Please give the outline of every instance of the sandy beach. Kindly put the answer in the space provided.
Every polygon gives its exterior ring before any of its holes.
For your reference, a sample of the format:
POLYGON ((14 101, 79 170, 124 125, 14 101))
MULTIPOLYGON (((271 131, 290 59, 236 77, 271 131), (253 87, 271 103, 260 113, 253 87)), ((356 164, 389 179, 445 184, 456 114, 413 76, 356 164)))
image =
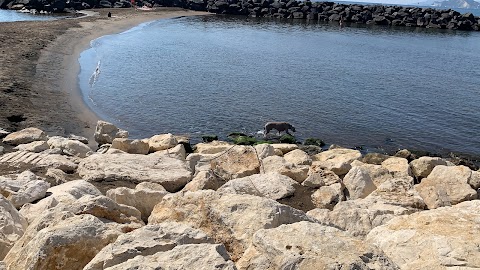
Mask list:
POLYGON ((92 40, 105 35, 119 33, 144 22, 181 16, 205 15, 210 13, 192 11, 175 8, 158 8, 153 11, 137 11, 133 9, 112 9, 90 10, 88 16, 72 19, 64 19, 52 21, 40 21, 0 23, 0 47, 2 55, 0 59, 0 122, 0 128, 10 131, 14 131, 28 127, 39 127, 51 135, 56 134, 61 135, 76 134, 92 138, 97 117, 83 101, 78 85, 77 77, 79 70, 78 58, 80 53, 87 48, 92 40), (112 18, 107 17, 108 12, 112 12, 112 18))

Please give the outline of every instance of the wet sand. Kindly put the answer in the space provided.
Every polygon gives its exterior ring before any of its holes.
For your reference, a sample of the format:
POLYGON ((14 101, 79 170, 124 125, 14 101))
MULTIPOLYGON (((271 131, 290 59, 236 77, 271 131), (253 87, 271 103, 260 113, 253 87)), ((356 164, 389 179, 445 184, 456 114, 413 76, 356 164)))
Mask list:
POLYGON ((85 104, 78 86, 79 54, 89 46, 91 41, 104 35, 118 33, 126 30, 144 22, 181 16, 205 15, 210 13, 192 11, 175 8, 158 8, 153 11, 139 11, 131 9, 112 9, 88 10, 89 16, 79 18, 50 21, 8 22, 0 23, 0 128, 10 131, 14 131, 28 127, 37 127, 43 129, 50 135, 62 135, 75 134, 92 138, 96 122, 98 118, 85 104), (108 12, 112 13, 112 18, 107 17, 108 12))

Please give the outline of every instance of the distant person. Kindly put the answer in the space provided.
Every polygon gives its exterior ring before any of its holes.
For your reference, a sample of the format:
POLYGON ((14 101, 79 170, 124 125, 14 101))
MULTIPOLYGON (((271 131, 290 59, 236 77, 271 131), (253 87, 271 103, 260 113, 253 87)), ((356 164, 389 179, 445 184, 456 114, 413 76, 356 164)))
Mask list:
POLYGON ((340 29, 341 28, 345 27, 344 26, 344 21, 343 16, 341 16, 339 22, 340 29))
POLYGON ((111 18, 110 17, 112 16, 111 12, 108 12, 107 17, 111 18))

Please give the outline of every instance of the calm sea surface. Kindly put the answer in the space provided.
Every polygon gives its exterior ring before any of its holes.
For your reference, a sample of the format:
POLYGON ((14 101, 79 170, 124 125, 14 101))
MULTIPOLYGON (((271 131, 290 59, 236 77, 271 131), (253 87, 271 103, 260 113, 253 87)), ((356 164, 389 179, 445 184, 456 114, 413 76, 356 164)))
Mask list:
POLYGON ((41 15, 33 15, 29 13, 23 13, 11 10, 4 10, 0 9, 0 22, 4 22, 25 21, 31 21, 46 20, 50 20, 54 19, 59 18, 59 16, 41 15))
POLYGON ((424 150, 440 153, 452 151, 480 155, 480 33, 456 31, 362 26, 339 28, 338 25, 214 16, 200 16, 157 21, 136 27, 124 33, 103 37, 92 42, 92 48, 81 54, 80 85, 87 103, 100 117, 129 131, 133 138, 143 138, 166 132, 186 134, 198 139, 202 134, 217 134, 224 138, 229 132, 240 131, 255 135, 267 121, 289 121, 297 128, 297 138, 318 137, 329 143, 390 151, 400 148, 424 150))

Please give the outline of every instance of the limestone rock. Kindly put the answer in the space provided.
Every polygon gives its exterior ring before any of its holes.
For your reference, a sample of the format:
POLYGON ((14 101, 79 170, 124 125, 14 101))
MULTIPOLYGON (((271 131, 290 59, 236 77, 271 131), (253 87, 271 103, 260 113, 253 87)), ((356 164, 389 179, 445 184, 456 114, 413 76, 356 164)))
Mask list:
POLYGON ((217 154, 205 154, 191 153, 193 154, 189 154, 186 158, 187 165, 190 171, 195 175, 199 172, 202 171, 209 171, 211 167, 210 164, 211 160, 212 160, 219 155, 217 154))
POLYGON ((414 185, 413 178, 408 176, 403 177, 399 177, 387 180, 383 183, 374 191, 367 197, 376 201, 380 201, 387 204, 396 205, 408 208, 413 208, 422 210, 426 208, 426 205, 424 201, 417 191, 414 189, 414 185))
POLYGON ((112 154, 108 155, 94 154, 81 161, 77 171, 82 178, 88 181, 93 181, 100 182, 105 181, 109 182, 116 181, 123 181, 135 184, 143 182, 152 182, 160 184, 166 188, 169 192, 174 192, 180 190, 187 182, 191 180, 191 173, 187 168, 185 163, 176 159, 162 156, 144 155, 131 154, 127 155, 121 154, 112 154))
POLYGON ((141 140, 135 140, 124 138, 116 138, 114 139, 113 139, 111 148, 118 149, 127 153, 134 154, 148 154, 149 150, 149 145, 148 143, 141 140))
POLYGON ((391 157, 389 156, 378 153, 367 153, 361 160, 361 162, 368 164, 379 165, 381 165, 382 162, 387 159, 391 157))
POLYGON ((393 205, 369 199, 358 199, 354 200, 342 201, 335 205, 332 211, 325 209, 316 208, 306 213, 307 215, 318 220, 320 223, 335 227, 346 231, 352 235, 358 237, 364 237, 374 228, 384 224, 396 216, 410 214, 420 210, 416 209, 411 209, 395 205, 393 205))
POLYGON ((65 140, 62 144, 61 148, 62 150, 66 155, 79 157, 80 158, 84 158, 93 153, 92 149, 83 143, 79 141, 75 140, 65 140))
POLYGON ((423 179, 420 184, 416 185, 415 188, 423 199, 429 209, 439 208, 437 207, 454 205, 463 201, 472 200, 477 198, 477 193, 468 183, 472 175, 472 171, 466 166, 451 166, 437 165, 432 171, 428 176, 429 177, 423 179))
POLYGON ((28 203, 22 206, 22 207, 19 211, 20 214, 27 220, 28 224, 29 224, 33 223, 36 218, 38 218, 41 213, 58 205, 59 201, 54 197, 52 195, 41 200, 41 202, 35 203, 28 203))
POLYGON ((67 182, 67 174, 63 171, 59 169, 52 168, 48 168, 46 173, 45 175, 47 179, 48 180, 55 185, 59 185, 67 182))
POLYGON ((263 144, 259 144, 255 146, 255 149, 259 159, 261 160, 269 156, 271 156, 275 155, 275 149, 272 145, 265 143, 263 144))
POLYGON ((24 183, 19 189, 12 192, 10 194, 7 198, 14 206, 18 209, 24 205, 24 204, 32 202, 45 197, 47 189, 51 186, 47 182, 40 180, 33 180, 24 183))
POLYGON ((476 237, 480 226, 480 200, 463 202, 452 207, 442 207, 437 209, 415 213, 407 216, 396 217, 386 224, 372 230, 367 237, 368 242, 375 244, 390 258, 403 269, 471 269, 480 268, 480 238, 476 237))
POLYGON ((394 263, 379 250, 371 246, 367 245, 344 232, 332 227, 314 223, 302 221, 294 224, 282 225, 276 228, 268 229, 262 229, 256 232, 250 245, 243 256, 237 263, 238 269, 352 269, 399 269, 394 263))
POLYGON ((480 189, 480 171, 472 171, 472 174, 468 181, 468 182, 472 188, 476 190, 479 189, 480 189))
POLYGON ((82 136, 80 136, 73 134, 69 134, 68 137, 69 140, 75 140, 87 145, 88 145, 88 139, 82 136))
POLYGON ((14 206, 7 199, 0 195, 0 260, 3 260, 5 256, 12 247, 17 240, 23 235, 25 230, 27 227, 27 221, 22 217, 14 206))
POLYGON ((283 224, 293 223, 304 220, 314 220, 309 218, 301 211, 266 198, 248 195, 228 194, 221 196, 214 191, 207 190, 203 191, 179 193, 165 196, 161 202, 156 205, 148 221, 149 224, 158 224, 169 221, 174 221, 187 224, 195 228, 200 229, 215 240, 216 243, 225 243, 232 259, 236 260, 242 255, 246 247, 250 244, 253 234, 258 230, 264 228, 273 228, 283 224))
POLYGON ((374 191, 378 187, 376 187, 367 171, 362 167, 356 167, 352 168, 344 177, 343 182, 349 193, 349 197, 352 199, 364 198, 374 191))
POLYGON ((120 187, 115 189, 111 189, 107 191, 106 195, 117 203, 131 206, 136 208, 141 212, 142 220, 147 221, 155 205, 160 202, 163 197, 168 193, 163 186, 153 183, 148 182, 144 182, 137 185, 135 189, 131 189, 124 187, 120 187))
POLYGON ((63 147, 64 143, 69 139, 59 136, 53 136, 49 138, 48 137, 47 143, 49 147, 49 148, 53 149, 55 148, 59 149, 63 149, 63 147))
POLYGON ((217 154, 225 151, 232 147, 233 147, 233 145, 227 142, 221 141, 212 141, 214 142, 206 143, 202 143, 196 144, 196 148, 194 152, 196 153, 203 154, 217 154))
POLYGON ((271 144, 271 146, 273 146, 275 150, 280 150, 282 153, 282 155, 286 155, 285 154, 296 149, 298 149, 298 145, 294 144, 278 143, 274 144, 271 144))
MULTIPOLYGON (((378 186, 385 182, 386 181, 394 178, 395 172, 391 172, 386 168, 380 165, 370 164, 364 163, 360 161, 356 160, 351 163, 352 168, 355 167, 360 167, 366 172, 367 172, 370 177, 375 185, 378 186)), ((404 165, 408 166, 408 162, 404 165)), ((403 174, 398 174, 401 175, 403 174)))
POLYGON ((225 182, 224 180, 217 176, 211 171, 199 171, 195 176, 184 188, 183 190, 188 191, 194 191, 211 189, 212 190, 216 190, 222 186, 225 182))
POLYGON ((311 164, 319 166, 322 168, 330 170, 340 176, 347 174, 351 168, 351 164, 354 160, 358 160, 361 158, 361 154, 358 150, 354 150, 341 148, 338 148, 330 150, 318 154, 313 157, 314 162, 311 164))
POLYGON ((312 201, 316 208, 322 208, 331 209, 339 202, 345 200, 344 193, 343 195, 344 186, 340 183, 336 183, 329 186, 322 186, 311 195, 312 201))
POLYGON ((438 157, 430 157, 424 156, 414 160, 410 162, 410 166, 414 175, 418 178, 424 178, 428 176, 436 165, 447 165, 446 161, 438 157))
POLYGON ((178 144, 172 148, 155 152, 151 154, 154 155, 161 155, 170 157, 178 159, 184 161, 186 160, 186 150, 184 145, 182 144, 178 144))
POLYGON ((35 141, 25 144, 21 144, 15 147, 14 150, 25 151, 37 153, 47 150, 49 147, 46 141, 35 141))
POLYGON ((72 160, 65 157, 65 156, 54 154, 51 155, 46 155, 41 158, 36 164, 36 165, 40 167, 53 168, 59 169, 63 171, 68 173, 73 172, 77 169, 77 164, 72 161, 72 160))
POLYGON ((40 129, 31 127, 32 128, 27 128, 19 131, 8 134, 3 140, 4 143, 13 145, 26 144, 36 141, 46 141, 47 139, 47 135, 41 130, 40 129))
POLYGON ((294 163, 292 164, 299 165, 310 165, 312 164, 312 160, 308 154, 303 151, 299 149, 295 149, 287 153, 283 156, 287 162, 294 163))
POLYGON ((108 245, 104 248, 85 266, 84 270, 102 270, 122 263, 137 256, 146 256, 161 252, 172 250, 176 246, 188 244, 213 243, 213 240, 201 231, 190 227, 180 223, 170 222, 153 225, 148 225, 126 234, 119 236, 116 241, 108 245))
POLYGON ((116 126, 110 123, 103 121, 98 121, 96 127, 95 133, 94 134, 94 138, 96 142, 100 145, 109 143, 110 144, 112 143, 114 138, 128 138, 128 132, 117 128, 116 126))
POLYGON ((300 183, 301 183, 308 177, 309 166, 303 165, 295 165, 286 161, 283 157, 275 156, 271 156, 266 158, 262 161, 264 170, 264 173, 276 172, 289 177, 300 183))
POLYGON ((0 129, 0 138, 4 138, 5 137, 9 134, 11 133, 1 128, 0 129))
POLYGON ((412 176, 411 170, 407 159, 402 158, 398 157, 391 157, 382 162, 381 166, 385 168, 390 172, 394 174, 394 176, 400 176, 398 177, 407 176, 412 176))
POLYGON ((218 176, 226 180, 229 180, 237 178, 244 177, 255 174, 259 173, 260 164, 258 159, 254 148, 250 146, 237 146, 230 149, 226 152, 221 154, 214 158, 211 162, 211 170, 218 176))
POLYGON ((168 149, 173 147, 177 145, 178 143, 176 137, 169 133, 168 134, 164 134, 152 136, 148 141, 150 152, 154 152, 168 149))
POLYGON ((275 200, 278 200, 292 195, 295 191, 295 185, 298 183, 289 177, 276 173, 268 173, 266 174, 257 174, 241 178, 234 179, 229 181, 216 191, 220 194, 247 194, 264 197, 275 200))
POLYGON ((216 270, 232 270, 237 269, 234 264, 230 259, 227 253, 224 245, 214 244, 188 244, 174 247, 172 250, 164 252, 159 252, 149 256, 138 256, 125 262, 115 266, 104 269, 107 270, 141 269, 192 269, 193 265, 195 269, 216 270))
POLYGON ((342 181, 341 180, 336 174, 331 171, 323 169, 317 166, 311 166, 309 170, 307 179, 305 179, 302 183, 303 186, 314 188, 319 188, 323 186, 328 186, 336 183, 340 183, 342 181))
MULTIPOLYGON (((25 242, 21 240, 17 242, 4 259, 4 261, 8 269, 42 270, 67 269, 82 269, 102 248, 116 239, 121 232, 111 229, 97 218, 91 215, 81 215, 79 216, 71 216, 55 224, 37 231, 31 239, 31 241, 25 242)), ((27 230, 32 230, 39 229, 29 227, 27 230)))

